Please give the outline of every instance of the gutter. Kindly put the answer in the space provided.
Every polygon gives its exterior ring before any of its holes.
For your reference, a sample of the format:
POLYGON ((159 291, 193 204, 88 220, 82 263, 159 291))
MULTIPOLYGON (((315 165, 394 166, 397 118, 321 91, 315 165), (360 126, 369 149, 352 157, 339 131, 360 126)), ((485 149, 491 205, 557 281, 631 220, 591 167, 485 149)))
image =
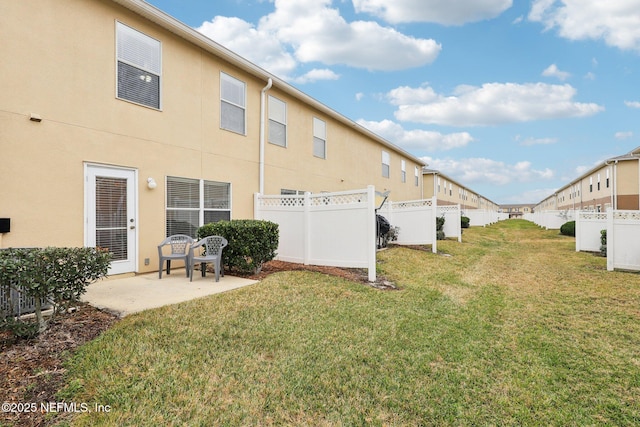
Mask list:
POLYGON ((262 196, 264 193, 265 157, 265 116, 266 110, 265 106, 266 102, 266 92, 272 87, 273 83, 272 79, 268 78, 267 85, 261 90, 260 107, 260 118, 259 141, 259 192, 262 196))
POLYGON ((151 21, 196 46, 224 60, 257 78, 265 80, 272 79, 281 91, 288 94, 315 109, 362 134, 376 141, 384 146, 405 157, 420 166, 426 166, 425 162, 402 148, 378 135, 294 87, 283 80, 214 41, 156 7, 142 0, 110 0, 120 5, 151 21))

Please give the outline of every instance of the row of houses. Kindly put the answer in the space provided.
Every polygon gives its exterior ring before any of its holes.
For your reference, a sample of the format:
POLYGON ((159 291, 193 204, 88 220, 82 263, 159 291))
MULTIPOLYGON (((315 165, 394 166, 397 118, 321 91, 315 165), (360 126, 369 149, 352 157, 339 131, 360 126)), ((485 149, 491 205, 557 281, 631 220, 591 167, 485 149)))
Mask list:
POLYGON ((610 210, 640 210, 640 146, 628 153, 607 159, 589 170, 574 180, 565 185, 536 205, 533 211, 540 213, 551 211, 572 211, 585 210, 599 212, 604 212, 610 210))
POLYGON ((254 217, 254 194, 294 194, 349 190, 373 185, 381 191, 389 191, 393 200, 417 200, 436 196, 443 204, 461 204, 467 209, 498 209, 495 204, 436 171, 426 170, 424 162, 158 9, 141 0, 26 0, 0 2, 0 94, 0 145, 3 154, 0 175, 0 214, 6 227, 0 233, 0 248, 32 246, 98 246, 108 248, 115 255, 111 273, 149 272, 157 268, 157 243, 169 234, 184 233, 194 235, 196 228, 211 221, 254 217))

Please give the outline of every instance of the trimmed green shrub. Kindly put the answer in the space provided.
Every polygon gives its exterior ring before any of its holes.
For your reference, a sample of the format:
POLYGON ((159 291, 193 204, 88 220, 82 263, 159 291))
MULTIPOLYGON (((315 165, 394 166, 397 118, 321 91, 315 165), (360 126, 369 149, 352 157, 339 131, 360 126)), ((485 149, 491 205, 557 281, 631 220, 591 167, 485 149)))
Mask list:
MULTIPOLYGON (((61 248, 50 247, 46 248, 12 249, 0 251, 0 286, 7 294, 12 287, 16 287, 30 297, 35 298, 35 313, 38 324, 38 333, 46 330, 46 323, 42 315, 41 303, 43 299, 49 300, 54 306, 54 313, 67 304, 78 300, 90 283, 107 275, 112 255, 107 251, 94 248, 61 248)), ((19 330, 13 326, 11 330, 19 330)))
POLYGON ((197 235, 199 239, 209 236, 216 235, 226 238, 229 245, 222 251, 222 264, 228 269, 243 274, 256 274, 261 271, 263 264, 275 258, 279 239, 279 233, 278 224, 269 221, 255 220, 233 220, 229 221, 221 221, 207 224, 199 228, 197 235))
POLYGON ((605 229, 606 230, 601 230, 601 241, 600 252, 601 256, 606 257, 607 257, 607 230, 605 229))
POLYGON ((445 238, 445 234, 443 230, 444 225, 445 221, 445 217, 441 216, 436 218, 436 239, 439 240, 444 240, 445 238))
POLYGON ((470 224, 470 218, 465 216, 461 216, 461 227, 464 228, 469 228, 470 224))
POLYGON ((563 235, 570 236, 574 236, 575 238, 575 221, 568 221, 562 225, 560 229, 560 233, 563 235))

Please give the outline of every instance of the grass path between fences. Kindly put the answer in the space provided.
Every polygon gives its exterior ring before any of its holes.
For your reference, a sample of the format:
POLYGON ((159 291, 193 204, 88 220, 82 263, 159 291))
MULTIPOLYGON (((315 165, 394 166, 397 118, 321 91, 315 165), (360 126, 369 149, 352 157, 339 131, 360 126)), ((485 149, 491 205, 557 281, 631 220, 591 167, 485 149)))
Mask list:
POLYGON ((69 363, 68 385, 60 397, 71 401, 110 406, 110 413, 83 413, 75 417, 71 425, 208 425, 640 425, 640 274, 606 271, 606 259, 575 251, 575 240, 520 220, 508 220, 489 227, 464 230, 463 242, 439 241, 439 254, 404 248, 393 248, 379 253, 379 272, 400 287, 400 291, 382 291, 342 279, 311 272, 274 273, 257 286, 129 316, 99 338, 82 348, 69 363))

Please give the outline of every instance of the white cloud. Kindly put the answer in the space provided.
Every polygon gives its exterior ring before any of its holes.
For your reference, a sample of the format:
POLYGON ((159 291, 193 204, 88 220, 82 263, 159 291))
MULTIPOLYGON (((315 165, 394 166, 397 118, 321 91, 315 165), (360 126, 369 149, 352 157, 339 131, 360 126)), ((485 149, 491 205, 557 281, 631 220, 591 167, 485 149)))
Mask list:
POLYGON ((520 141, 519 142, 521 146, 545 145, 553 144, 557 143, 557 138, 526 138, 522 140, 520 136, 516 136, 516 141, 520 141))
POLYGON ((257 28, 274 35, 282 43, 291 47, 297 60, 303 62, 321 62, 329 65, 342 64, 354 67, 375 70, 397 70, 421 66, 433 62, 440 53, 441 46, 432 39, 420 39, 405 35, 389 27, 384 27, 372 21, 361 21, 347 22, 340 14, 339 10, 331 7, 331 0, 275 0, 275 12, 262 18, 257 28))
POLYGON ((460 25, 471 22, 494 18, 512 6, 512 0, 396 0, 392 1, 386 0, 353 0, 355 11, 361 13, 368 13, 378 16, 391 23, 414 22, 432 22, 447 25, 460 25))
POLYGON ((520 194, 508 197, 505 199, 503 204, 522 204, 533 203, 535 204, 545 199, 555 192, 557 190, 553 188, 549 188, 545 189, 538 189, 526 191, 520 194))
POLYGON ((640 108, 640 102, 636 101, 624 101, 625 105, 630 108, 640 108))
POLYGON ((514 83, 488 83, 479 87, 464 85, 458 86, 451 96, 436 94, 428 85, 419 88, 401 87, 390 91, 387 95, 391 103, 398 106, 395 116, 398 120, 434 124, 456 126, 475 126, 492 125, 550 119, 591 116, 605 109, 594 103, 580 103, 572 101, 577 90, 569 85, 552 85, 541 83, 518 84, 514 83))
POLYGON ((592 81, 596 79, 596 75, 592 72, 587 72, 584 77, 584 78, 588 80, 592 80, 592 81))
POLYGON ((543 76, 548 77, 555 77, 562 81, 563 81, 570 77, 571 75, 570 73, 562 71, 559 70, 556 64, 551 64, 550 66, 545 69, 542 73, 543 76))
POLYGON ((361 125, 391 142, 404 148, 414 151, 426 151, 430 152, 450 150, 456 148, 464 147, 474 140, 472 136, 466 132, 447 134, 443 134, 435 131, 417 130, 406 130, 401 125, 389 120, 385 120, 378 122, 372 121, 360 120, 356 121, 361 125))
POLYGON ((477 183, 487 183, 495 185, 507 185, 514 182, 528 182, 552 179, 554 175, 553 171, 547 168, 543 170, 534 170, 530 161, 521 161, 514 164, 509 164, 499 161, 483 158, 451 159, 453 158, 437 159, 429 157, 423 157, 420 159, 429 164, 429 168, 438 170, 466 184, 477 183))
MULTIPOLYGON (((390 27, 384 27, 372 21, 361 21, 347 22, 340 14, 339 10, 331 7, 331 0, 275 0, 275 11, 261 18, 257 26, 238 18, 217 16, 196 29, 208 37, 271 72, 285 79, 290 79, 300 63, 318 62, 328 65, 343 65, 372 70, 398 70, 421 66, 434 62, 441 50, 441 45, 431 39, 417 38, 403 34, 390 27)), ((335 75, 325 74, 312 77, 333 79, 335 75)))
POLYGON ((630 131, 626 131, 624 132, 616 132, 614 136, 615 136, 616 139, 622 140, 632 138, 634 134, 630 131))
POLYGON ((331 70, 327 69, 314 69, 301 76, 291 79, 296 83, 303 84, 317 81, 322 80, 338 80, 340 76, 331 70))
POLYGON ((360 92, 358 93, 356 93, 355 96, 356 101, 361 101, 364 97, 365 96, 364 93, 360 92))
POLYGON ((534 0, 528 18, 532 21, 542 23, 546 29, 558 29, 559 35, 570 40, 603 40, 609 45, 624 50, 633 50, 640 51, 640 8, 637 0, 534 0))
POLYGON ((297 63, 294 58, 277 38, 275 34, 256 28, 252 24, 238 18, 217 16, 211 21, 205 22, 196 30, 220 44, 269 71, 284 78, 296 69, 297 63))

